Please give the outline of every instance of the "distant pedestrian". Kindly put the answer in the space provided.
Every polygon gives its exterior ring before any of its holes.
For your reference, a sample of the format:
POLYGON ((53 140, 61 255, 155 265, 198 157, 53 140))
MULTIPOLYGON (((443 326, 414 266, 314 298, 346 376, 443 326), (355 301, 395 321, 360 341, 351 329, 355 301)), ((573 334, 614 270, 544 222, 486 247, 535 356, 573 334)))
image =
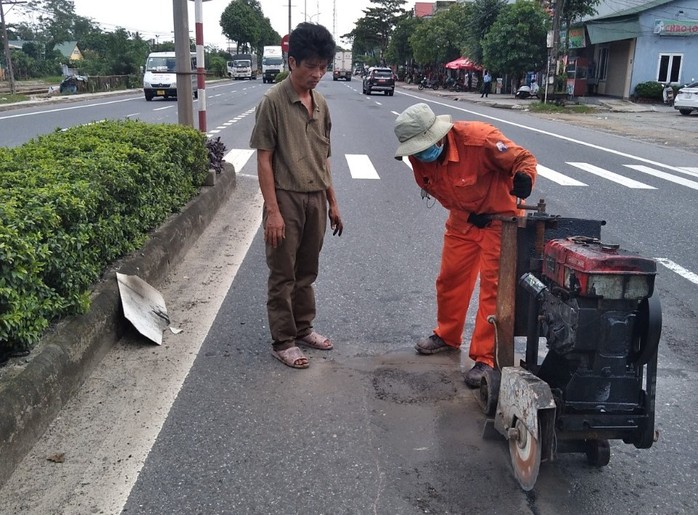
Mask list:
POLYGON ((467 81, 467 90, 470 91, 472 90, 472 71, 468 72, 467 81))
POLYGON ((342 235, 343 225, 333 187, 329 164, 331 119, 326 100, 315 89, 335 55, 335 42, 330 32, 322 25, 301 22, 290 34, 288 56, 289 76, 268 90, 257 107, 250 145, 257 150, 257 166, 260 187, 264 201, 263 220, 266 260, 269 271, 267 286, 267 310, 272 342, 272 355, 290 368, 308 368, 309 362, 297 345, 329 351, 333 346, 330 339, 315 332, 313 328, 316 306, 313 284, 318 274, 319 260, 328 218, 334 235, 342 235))
POLYGON ((483 76, 483 87, 481 97, 488 97, 489 93, 491 92, 491 88, 492 78, 490 74, 486 69, 483 76))

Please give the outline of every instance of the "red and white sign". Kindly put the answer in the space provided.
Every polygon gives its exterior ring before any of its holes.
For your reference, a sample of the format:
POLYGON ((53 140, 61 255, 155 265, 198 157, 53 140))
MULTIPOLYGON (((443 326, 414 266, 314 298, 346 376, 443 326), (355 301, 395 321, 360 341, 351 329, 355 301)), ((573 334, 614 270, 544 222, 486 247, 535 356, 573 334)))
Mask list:
POLYGON ((289 36, 288 34, 284 36, 283 37, 281 41, 282 52, 284 53, 288 53, 289 47, 289 36))

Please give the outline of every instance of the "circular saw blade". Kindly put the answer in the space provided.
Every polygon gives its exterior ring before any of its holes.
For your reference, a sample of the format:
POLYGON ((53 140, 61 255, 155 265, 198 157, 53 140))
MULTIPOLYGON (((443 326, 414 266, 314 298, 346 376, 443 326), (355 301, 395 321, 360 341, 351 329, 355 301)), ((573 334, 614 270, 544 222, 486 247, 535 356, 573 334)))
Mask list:
POLYGON ((536 482, 539 471, 541 459, 541 448, 538 436, 533 434, 519 419, 516 424, 519 435, 518 438, 513 438, 509 439, 509 449, 515 476, 521 487, 526 491, 532 490, 536 482))

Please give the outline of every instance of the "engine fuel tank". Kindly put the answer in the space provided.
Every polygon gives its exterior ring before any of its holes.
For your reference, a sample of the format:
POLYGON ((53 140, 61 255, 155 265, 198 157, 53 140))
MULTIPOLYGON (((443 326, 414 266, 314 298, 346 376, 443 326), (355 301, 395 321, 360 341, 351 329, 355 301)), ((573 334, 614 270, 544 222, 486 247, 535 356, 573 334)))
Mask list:
POLYGON ((586 297, 600 297, 611 300, 640 300, 652 295, 656 273, 656 261, 622 250, 616 245, 603 244, 599 239, 582 236, 573 236, 562 239, 550 240, 545 244, 542 274, 546 277, 574 294, 586 297))

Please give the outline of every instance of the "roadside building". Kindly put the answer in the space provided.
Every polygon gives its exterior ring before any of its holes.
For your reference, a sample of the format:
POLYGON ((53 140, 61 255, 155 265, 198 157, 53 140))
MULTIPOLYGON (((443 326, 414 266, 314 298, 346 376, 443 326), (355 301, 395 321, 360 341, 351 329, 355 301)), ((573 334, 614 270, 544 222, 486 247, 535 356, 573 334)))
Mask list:
POLYGON ((598 8, 599 15, 575 24, 562 34, 563 40, 569 37, 569 53, 566 60, 565 72, 567 81, 567 93, 576 96, 595 94, 626 98, 632 97, 637 84, 650 81, 679 85, 698 80, 698 0, 671 0, 635 1, 625 2, 602 2, 598 8))
POLYGON ((69 41, 59 44, 55 45, 55 49, 64 57, 70 61, 79 61, 83 59, 83 55, 80 50, 78 46, 76 41, 69 41))

